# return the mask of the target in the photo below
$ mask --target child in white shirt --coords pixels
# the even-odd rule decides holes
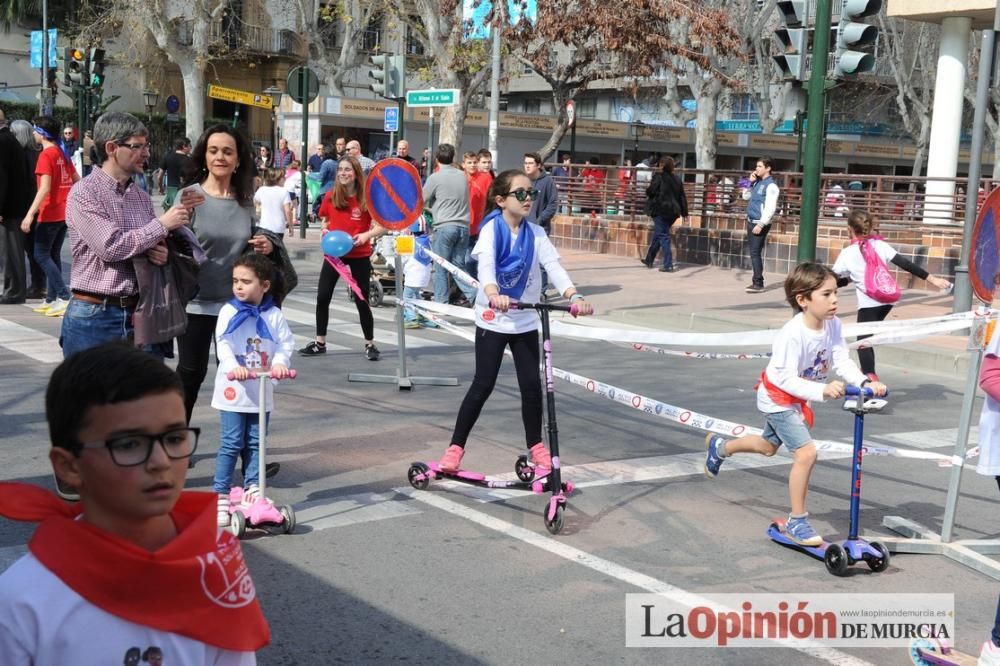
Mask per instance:
[[[265,170],[263,175],[264,185],[258,189],[254,195],[254,201],[259,210],[259,226],[280,236],[284,234],[286,227],[291,226],[292,218],[292,208],[290,195],[284,186],[284,172],[280,169],[270,168]]]
[[[708,451],[704,471],[709,478],[716,478],[726,457],[744,452],[773,456],[782,444],[792,453],[793,459],[789,480],[791,510],[785,533],[799,544],[818,547],[823,541],[809,523],[806,502],[809,479],[817,454],[810,432],[814,418],[808,401],[835,400],[845,396],[845,384],[840,381],[825,382],[831,368],[851,385],[869,384],[876,395],[884,395],[887,390],[884,385],[865,376],[851,359],[843,337],[840,320],[836,318],[837,306],[836,276],[829,268],[819,263],[806,262],[797,266],[785,280],[785,296],[797,313],[779,332],[773,344],[771,359],[757,386],[757,408],[766,415],[763,435],[748,435],[729,441],[711,433],[705,438]]]
[[[229,526],[229,493],[236,462],[245,448],[249,453],[244,478],[244,502],[251,503],[259,498],[258,476],[259,426],[258,381],[267,381],[265,428],[273,402],[273,387],[268,379],[248,379],[251,372],[270,372],[274,380],[289,376],[290,359],[294,348],[294,336],[282,313],[268,293],[273,279],[273,267],[270,260],[259,254],[246,254],[236,260],[233,269],[233,297],[220,311],[215,334],[219,361],[211,407],[220,410],[221,424],[220,441],[213,488],[218,495],[218,526]]]

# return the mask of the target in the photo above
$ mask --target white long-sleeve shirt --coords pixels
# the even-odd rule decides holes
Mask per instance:
[[[558,252],[540,226],[525,220],[521,225],[530,225],[534,240],[534,255],[527,283],[519,301],[527,303],[537,303],[541,295],[541,267],[545,268],[552,285],[562,294],[574,284],[559,262],[560,258]],[[474,308],[477,326],[500,333],[523,333],[538,329],[541,321],[536,310],[510,310],[504,314],[489,308],[489,300],[482,287],[477,294]],[[478,261],[478,279],[481,285],[497,284],[493,224],[504,223],[498,217],[480,229],[478,240],[472,252]],[[517,233],[511,232],[511,248],[515,244],[521,229]]]
[[[230,412],[257,413],[259,409],[259,380],[232,381],[226,375],[241,366],[253,371],[268,371],[272,365],[279,364],[289,367],[294,348],[294,336],[280,308],[273,307],[265,311],[262,316],[274,340],[261,339],[256,330],[256,318],[249,317],[233,332],[227,335],[225,331],[230,321],[238,310],[227,302],[220,312],[215,333],[217,353],[219,360],[212,403],[213,408]],[[270,412],[273,407],[273,382],[268,380],[266,387],[266,402],[265,411]]]
[[[841,321],[835,317],[825,321],[822,330],[814,330],[806,327],[801,311],[781,328],[772,346],[772,356],[765,371],[770,382],[791,395],[810,401],[824,401],[823,391],[831,368],[849,384],[858,385],[867,378],[850,357],[843,335]],[[762,382],[757,391],[757,408],[764,413],[774,413],[791,409],[802,410],[799,405],[779,405],[773,401]]]

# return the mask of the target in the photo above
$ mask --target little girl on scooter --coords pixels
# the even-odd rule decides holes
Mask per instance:
[[[757,408],[766,415],[763,435],[748,435],[729,441],[710,433],[705,440],[708,451],[704,471],[709,478],[717,477],[724,460],[735,453],[755,453],[772,457],[782,444],[791,452],[793,461],[789,479],[790,511],[785,532],[790,539],[803,546],[820,546],[823,540],[808,521],[807,502],[808,482],[818,454],[809,430],[813,424],[813,414],[808,401],[836,400],[846,395],[843,381],[826,381],[831,368],[851,385],[869,385],[877,396],[886,395],[886,386],[865,376],[850,357],[844,339],[840,320],[836,318],[837,306],[836,276],[827,266],[813,262],[806,262],[798,265],[786,279],[784,287],[787,300],[797,314],[782,327],[774,341],[771,358],[757,385]]]
[[[520,170],[508,170],[498,175],[489,189],[486,202],[490,209],[480,226],[479,238],[471,254],[479,261],[478,278],[481,284],[474,307],[476,325],[475,344],[476,367],[473,381],[461,405],[450,445],[439,462],[442,469],[452,472],[459,469],[468,436],[494,387],[506,347],[510,346],[521,396],[521,409],[527,449],[540,477],[552,468],[551,456],[541,438],[543,400],[540,375],[539,316],[535,310],[510,310],[511,301],[537,303],[541,296],[541,267],[547,271],[550,283],[576,307],[576,315],[590,315],[594,310],[577,291],[568,275],[559,262],[559,254],[541,227],[526,219],[538,194],[528,176]]]
[[[866,260],[862,253],[862,246],[866,252],[873,251],[885,262],[893,264],[941,290],[950,289],[951,285],[947,280],[931,275],[924,269],[905,258],[873,231],[878,220],[868,212],[855,210],[849,213],[847,220],[852,243],[840,253],[832,269],[838,275],[837,286],[842,287],[852,280],[856,286],[857,304],[857,323],[883,321],[892,309],[892,304],[878,301],[865,292],[866,276]],[[872,347],[857,349],[861,371],[874,381],[878,380],[875,370],[875,353]],[[857,336],[859,341],[871,335]]]
[[[266,428],[273,402],[273,389],[268,379],[248,379],[251,372],[270,372],[274,380],[289,377],[290,358],[294,350],[294,336],[281,311],[274,303],[269,291],[273,280],[273,265],[265,255],[247,254],[234,261],[232,282],[234,297],[220,311],[215,333],[217,354],[219,360],[211,406],[221,412],[220,439],[213,488],[218,495],[218,526],[224,528],[230,524],[229,497],[231,483],[237,460],[244,449],[249,452],[243,482],[245,503],[250,504],[260,496],[258,485],[258,457],[261,425]],[[266,381],[267,417],[264,424],[259,423],[259,381]]]

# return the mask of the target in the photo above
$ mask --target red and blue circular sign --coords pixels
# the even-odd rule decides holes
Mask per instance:
[[[365,194],[368,211],[376,222],[387,229],[398,231],[408,228],[423,214],[423,202],[421,180],[416,168],[404,160],[397,158],[388,158],[377,163],[366,179]]]
[[[986,198],[981,206],[971,239],[969,263],[969,277],[973,291],[978,299],[988,305],[992,302],[1000,272],[1000,188],[995,188]]]

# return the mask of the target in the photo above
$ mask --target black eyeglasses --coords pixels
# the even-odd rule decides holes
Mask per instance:
[[[533,201],[537,199],[540,193],[538,189],[533,188],[528,190],[520,189],[506,193],[505,197],[513,196],[520,202],[524,202],[529,199]]]
[[[79,445],[81,449],[90,449],[107,448],[114,463],[123,467],[137,466],[146,463],[151,456],[154,443],[158,442],[162,445],[167,456],[172,459],[182,459],[190,457],[196,450],[201,428],[189,427],[174,429],[155,435],[139,433],[119,436],[101,443]]]
[[[127,148],[133,151],[150,151],[150,143],[118,143],[119,146]]]

